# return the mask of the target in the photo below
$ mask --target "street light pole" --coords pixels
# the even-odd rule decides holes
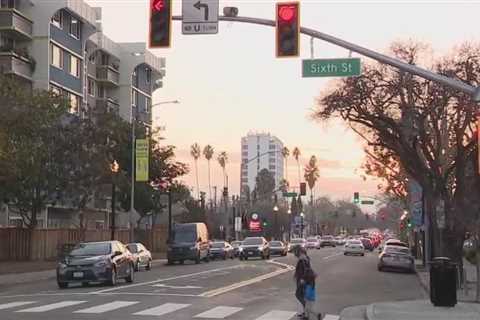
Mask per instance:
[[[119,166],[116,160],[111,164],[112,180],[112,185],[111,206],[111,241],[115,240],[116,216],[115,203],[116,194],[115,177],[115,176],[119,169]]]

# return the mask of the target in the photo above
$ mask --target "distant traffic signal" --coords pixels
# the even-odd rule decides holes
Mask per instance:
[[[354,192],[354,196],[353,201],[355,204],[359,204],[360,202],[359,192]]]
[[[149,41],[149,48],[161,48],[170,47],[171,37],[171,22],[172,0],[150,0],[150,18]]]
[[[412,226],[412,222],[411,224],[410,218],[408,218],[406,219],[408,228],[411,228]]]
[[[306,194],[306,184],[305,182],[301,182],[300,185],[300,196],[305,196]]]
[[[294,57],[299,56],[300,38],[300,2],[285,2],[283,3],[277,3],[276,8],[276,57]]]

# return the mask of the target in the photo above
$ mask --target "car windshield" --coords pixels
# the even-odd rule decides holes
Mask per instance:
[[[225,246],[226,245],[222,242],[216,242],[212,243],[211,247],[214,248],[224,248]]]
[[[174,242],[177,243],[191,243],[196,242],[197,238],[195,226],[191,225],[187,225],[189,226],[185,226],[177,227],[174,231]]]
[[[310,242],[316,242],[319,240],[316,238],[308,238],[307,241]]]
[[[303,239],[293,239],[292,241],[291,239],[291,244],[301,244],[305,242],[305,240]]]
[[[283,246],[283,243],[279,241],[271,241],[270,244],[271,247],[279,247]]]
[[[243,241],[243,245],[261,245],[263,244],[263,240],[260,238],[247,238]]]
[[[387,246],[384,250],[385,253],[394,254],[410,254],[410,250],[407,248],[401,247],[397,247]]]
[[[408,247],[408,245],[402,242],[390,242],[385,245],[390,246],[395,246]]]
[[[349,240],[347,243],[347,244],[352,245],[357,245],[362,244],[362,242],[358,240]]]
[[[333,237],[331,236],[326,236],[322,237],[322,240],[333,240]]]
[[[107,242],[103,243],[82,243],[77,246],[70,252],[70,256],[94,256],[107,255],[111,253],[111,243]]]
[[[138,249],[136,244],[127,244],[127,246],[128,250],[132,253],[137,253]]]
[[[235,241],[230,244],[234,247],[236,247],[241,246],[242,242],[238,241]]]

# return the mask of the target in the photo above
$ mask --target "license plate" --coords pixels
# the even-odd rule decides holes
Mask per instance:
[[[252,252],[248,252],[249,255],[253,255],[255,253]]]
[[[76,278],[83,278],[84,274],[83,272],[73,272],[73,277]]]

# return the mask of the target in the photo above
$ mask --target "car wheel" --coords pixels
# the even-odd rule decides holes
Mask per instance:
[[[110,273],[110,278],[107,282],[107,284],[111,286],[115,286],[117,281],[117,273],[115,267],[113,268],[112,269]]]
[[[365,256],[365,254],[363,253],[361,253],[361,256]]]
[[[344,252],[344,256],[347,256],[347,254],[348,253]]]
[[[134,270],[134,266],[131,264],[129,267],[128,274],[126,278],[125,279],[127,283],[133,283],[134,281],[134,275],[135,271]]]
[[[248,257],[244,257],[244,260],[248,260]]]
[[[149,260],[145,268],[147,271],[151,270],[152,266],[152,259],[149,259]]]
[[[64,289],[68,287],[68,283],[66,282],[57,282],[58,286],[60,289]]]

